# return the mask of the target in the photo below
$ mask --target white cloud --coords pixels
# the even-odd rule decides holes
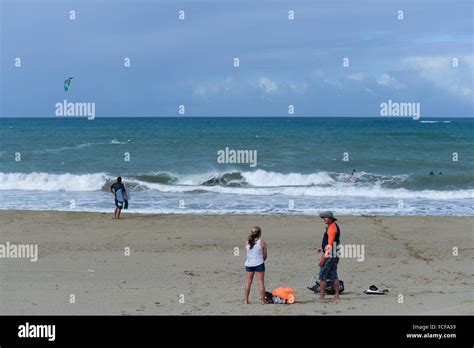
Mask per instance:
[[[343,88],[343,85],[340,80],[339,77],[335,77],[330,75],[329,76],[323,71],[319,69],[311,72],[309,76],[313,85],[317,86],[322,82],[325,84],[329,85],[334,88],[341,89]]]
[[[190,81],[193,97],[205,99],[221,95],[230,95],[234,96],[239,95],[244,95],[255,89],[260,90],[266,95],[286,94],[288,93],[305,94],[311,86],[306,81],[276,82],[272,79],[264,76],[255,78],[255,77],[248,79],[236,79],[229,76],[220,80],[217,79],[200,81]]]
[[[369,94],[372,95],[376,96],[374,95],[376,95],[373,90],[369,88],[365,88],[364,91]]]
[[[396,89],[399,89],[405,87],[404,85],[398,82],[395,78],[391,77],[388,73],[385,73],[381,75],[376,77],[376,80],[377,84],[383,86],[388,87],[392,87]]]
[[[360,81],[364,79],[364,74],[360,72],[359,73],[355,73],[347,76],[347,79],[353,80]]]
[[[197,84],[193,85],[192,90],[193,90],[192,94],[196,97],[207,98],[213,95],[224,93],[228,93],[237,88],[236,82],[231,78],[233,77],[228,77],[221,81],[209,81],[201,82]]]
[[[415,71],[421,78],[429,81],[439,88],[455,95],[463,97],[469,97],[473,95],[472,84],[474,72],[473,56],[459,57],[459,67],[453,67],[452,62],[453,57],[443,56],[433,56],[423,57],[418,56],[405,58],[402,62],[402,67],[407,70]]]
[[[303,83],[290,83],[289,86],[290,90],[296,93],[303,94],[307,91],[308,87],[308,84],[305,82],[301,82]]]
[[[323,79],[325,75],[323,71],[320,69],[316,70],[315,70],[310,73],[310,77],[315,80],[321,80]]]
[[[326,77],[323,81],[323,82],[339,89],[342,89],[343,87],[342,83],[337,79],[327,78]]]
[[[268,78],[264,77],[261,77],[259,80],[259,86],[265,93],[270,94],[276,93],[276,92],[278,89],[278,87],[276,83]]]

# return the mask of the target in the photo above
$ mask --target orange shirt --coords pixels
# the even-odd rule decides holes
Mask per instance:
[[[326,257],[329,256],[332,247],[336,237],[337,232],[337,228],[335,222],[332,222],[328,227],[327,233],[328,235],[328,243],[325,249],[325,255]]]

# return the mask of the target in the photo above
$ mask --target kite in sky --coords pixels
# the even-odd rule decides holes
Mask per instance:
[[[64,89],[67,93],[68,92],[71,82],[71,80],[74,78],[72,77],[68,78],[68,79],[64,81]]]

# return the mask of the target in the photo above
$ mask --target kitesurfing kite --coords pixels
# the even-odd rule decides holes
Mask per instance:
[[[68,79],[64,81],[64,89],[67,93],[68,92],[71,82],[71,80],[74,78],[72,77],[68,78]]]

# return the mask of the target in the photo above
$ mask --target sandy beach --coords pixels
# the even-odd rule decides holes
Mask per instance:
[[[323,229],[322,221],[316,217],[286,216],[234,216],[160,215],[125,214],[120,221],[112,220],[113,214],[68,212],[0,211],[0,243],[38,244],[38,262],[32,262],[28,259],[0,258],[0,313],[10,315],[86,314],[137,315],[277,315],[444,314],[474,314],[473,277],[473,217],[339,217],[342,244],[365,245],[364,261],[353,258],[341,258],[338,275],[345,283],[346,290],[337,303],[330,301],[319,303],[316,295],[307,289],[311,277],[318,272],[316,252],[311,249],[320,246]],[[259,305],[257,283],[251,290],[250,305],[243,305],[244,267],[245,255],[244,242],[251,225],[260,225],[269,250],[266,266],[266,284],[269,291],[283,284],[296,290],[297,303],[290,305]],[[362,290],[373,284],[390,291],[385,296],[365,295]],[[453,247],[458,247],[458,256],[453,255]],[[239,256],[235,255],[235,247],[239,248]],[[399,303],[402,294],[404,303]]]

